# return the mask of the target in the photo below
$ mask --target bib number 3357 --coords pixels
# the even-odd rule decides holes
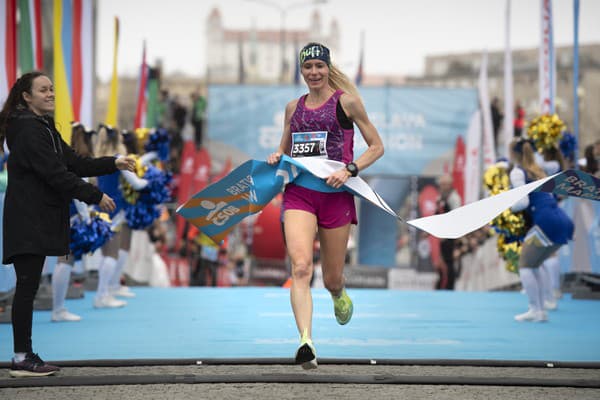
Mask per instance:
[[[327,137],[327,131],[319,131],[317,132],[296,132],[292,133],[292,142],[291,157],[327,157],[326,145]]]

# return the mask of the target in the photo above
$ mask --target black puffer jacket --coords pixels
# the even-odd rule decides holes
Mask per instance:
[[[114,157],[88,158],[77,155],[69,145],[63,141],[51,118],[38,116],[30,111],[19,111],[9,117],[6,132],[7,144],[10,152],[7,163],[8,181],[4,206],[3,231],[3,264],[12,263],[14,255],[29,254],[56,256],[69,254],[69,203],[73,197],[89,204],[99,204],[103,194],[97,187],[79,178],[109,174],[117,171]]]

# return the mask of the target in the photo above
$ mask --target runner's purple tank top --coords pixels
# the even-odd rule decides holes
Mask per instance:
[[[328,132],[326,148],[329,160],[330,159],[347,163],[353,161],[353,147],[354,129],[343,129],[340,125],[337,118],[336,111],[337,104],[343,91],[337,89],[328,100],[320,106],[314,109],[308,108],[305,104],[305,100],[308,95],[303,95],[298,101],[296,109],[293,114],[290,123],[291,132],[303,132],[326,131]]]

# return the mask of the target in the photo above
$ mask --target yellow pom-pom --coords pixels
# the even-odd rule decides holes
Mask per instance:
[[[105,221],[109,223],[113,222],[112,221],[108,213],[96,211],[97,210],[93,210],[89,212],[91,217],[96,217],[96,216]]]
[[[525,233],[527,228],[525,222],[524,213],[520,212],[514,213],[508,208],[491,221],[491,225],[498,234],[497,244],[498,252],[502,258],[506,261],[506,268],[512,272],[518,272],[518,263],[521,244],[520,240]],[[484,178],[484,184],[491,195],[497,195],[510,189],[510,180],[505,168],[495,165],[490,167],[485,171]],[[510,243],[505,243],[509,237]]]
[[[562,133],[566,128],[565,123],[561,120],[557,114],[550,115],[546,114],[535,118],[529,123],[527,131],[529,136],[534,142],[536,147],[540,152],[546,149],[558,146],[559,143],[562,137]]]

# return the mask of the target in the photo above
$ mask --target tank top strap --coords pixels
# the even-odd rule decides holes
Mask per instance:
[[[305,109],[305,101],[308,95],[308,93],[307,93],[303,95],[298,99],[298,101],[296,107],[296,109]]]
[[[342,94],[344,93],[343,90],[339,89],[337,89],[331,97],[330,99],[336,106]]]

